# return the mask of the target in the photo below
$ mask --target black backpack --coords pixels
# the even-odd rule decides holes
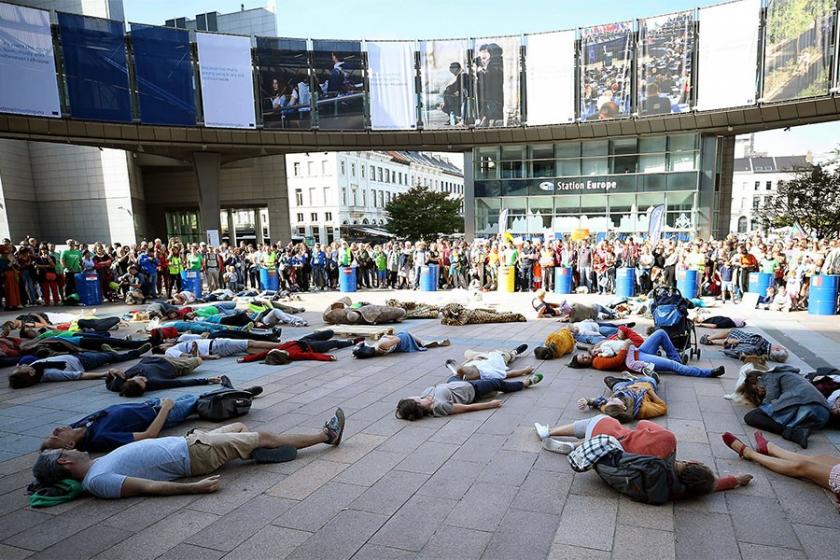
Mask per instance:
[[[220,422],[240,417],[248,413],[251,407],[253,398],[252,394],[246,391],[234,389],[227,390],[210,393],[199,397],[196,408],[196,412],[201,419],[216,422]]]
[[[635,501],[655,505],[665,504],[682,494],[684,490],[671,463],[658,457],[616,452],[607,456],[597,463],[594,468],[603,481],[617,491]]]

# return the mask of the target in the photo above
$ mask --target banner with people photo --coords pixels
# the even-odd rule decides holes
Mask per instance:
[[[131,98],[129,86],[127,61],[125,47],[125,30],[123,22],[58,12],[65,75],[72,118],[103,121],[132,122]]]
[[[520,83],[520,48],[521,44],[519,36],[508,36],[504,37],[476,38],[475,42],[473,63],[475,84],[474,90],[476,118],[475,127],[496,127],[519,126],[521,122]]]
[[[696,109],[701,110],[711,110],[755,104],[756,98],[756,87],[759,27],[762,0],[740,0],[735,2],[699,9],[698,65],[696,71],[697,94]]]
[[[417,97],[415,91],[415,51],[413,42],[372,42],[366,42],[368,58],[368,76],[370,92],[370,115],[372,128],[386,130],[415,129],[417,124]]]
[[[256,37],[256,63],[258,67],[259,93],[259,103],[264,129],[310,129],[312,121],[312,101],[309,64],[309,56],[306,39],[291,39],[267,37]]]
[[[590,27],[581,29],[581,74],[580,119],[584,121],[613,119],[630,116],[631,110],[631,73],[633,28],[630,21],[621,22]]]
[[[316,103],[319,129],[331,130],[365,130],[365,64],[360,41],[313,40],[312,60],[316,91]]]
[[[473,124],[475,120],[473,106],[471,102],[473,85],[470,74],[469,53],[470,43],[466,38],[453,40],[430,40],[420,42],[420,65],[422,90],[421,97],[421,117],[425,129],[436,129],[461,127]]]
[[[61,111],[50,23],[50,12],[7,4],[0,4],[0,112],[57,118],[61,116]]]
[[[196,33],[204,118],[204,125],[208,127],[256,129],[254,107],[254,93],[251,58],[251,42],[250,37],[204,33]]]
[[[196,126],[196,110],[193,72],[189,34],[186,30],[131,23],[131,43],[134,56],[136,82],[141,122],[146,124]]]
[[[829,93],[831,76],[830,67],[834,51],[834,0],[771,0],[767,8],[765,40],[763,96],[762,101],[766,102],[786,100],[825,95]]]
[[[638,52],[637,99],[637,112],[644,116],[686,112],[690,110],[691,96],[693,84],[693,60],[695,45],[695,23],[693,10],[640,20]]]
[[[526,55],[525,59],[526,77],[527,125],[543,125],[575,122],[575,51],[576,31],[570,30],[560,32],[526,35]]]

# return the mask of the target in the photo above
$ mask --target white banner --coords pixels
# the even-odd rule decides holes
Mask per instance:
[[[575,122],[575,30],[566,31],[526,36],[526,79],[527,125],[542,125]]]
[[[6,4],[0,4],[0,112],[21,114],[45,117],[61,118],[61,112],[50,25],[50,14],[46,11]]]
[[[200,33],[196,33],[201,81],[204,124],[208,127],[237,128],[255,128],[254,95],[254,86],[251,61],[251,41],[249,37]]]
[[[755,104],[756,98],[757,57],[761,4],[761,0],[741,0],[736,2],[700,9],[699,52],[697,75],[697,110],[709,110]]]
[[[413,42],[367,42],[369,83],[370,89],[370,109],[371,125],[373,129],[416,129],[416,106],[414,48]]]

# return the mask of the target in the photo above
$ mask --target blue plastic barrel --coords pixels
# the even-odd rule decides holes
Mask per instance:
[[[677,287],[684,298],[688,299],[692,299],[697,296],[698,286],[697,281],[698,271],[693,269],[679,270],[676,275]]]
[[[186,270],[181,272],[183,290],[190,291],[198,298],[202,298],[202,284],[200,271],[192,270]]]
[[[554,272],[554,293],[561,294],[570,294],[572,291],[573,268],[569,267],[555,267]]]
[[[431,263],[430,265],[422,266],[420,276],[420,290],[426,292],[437,291],[437,284],[438,266]]]
[[[837,313],[838,290],[840,286],[840,276],[832,275],[816,275],[811,277],[808,295],[808,313],[814,315],[833,315]]]
[[[340,292],[356,292],[357,282],[356,267],[351,266],[347,267],[339,267],[339,284]]]
[[[278,291],[279,289],[279,280],[277,272],[275,269],[268,269],[262,268],[259,274],[261,290]]]
[[[748,287],[748,292],[752,293],[756,293],[763,297],[767,295],[767,288],[773,284],[773,274],[761,272],[754,272],[749,274]]]
[[[618,268],[616,276],[616,296],[619,298],[626,298],[633,297],[635,293],[635,272],[636,272],[635,268]]]
[[[101,298],[98,274],[94,271],[90,272],[77,273],[74,275],[76,291],[79,296],[79,301],[82,305],[89,306],[101,305]]]

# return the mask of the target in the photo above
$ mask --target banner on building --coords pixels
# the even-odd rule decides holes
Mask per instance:
[[[316,84],[318,124],[319,128],[333,130],[360,130],[365,128],[365,64],[360,42],[354,41],[313,40],[312,62]]]
[[[506,37],[475,38],[474,60],[476,127],[494,127],[517,126],[521,124],[520,83],[520,36],[508,36]]]
[[[0,112],[56,118],[62,116],[55,67],[49,12],[10,4],[0,4]]]
[[[835,2],[831,0],[771,0],[767,8],[764,62],[764,76],[762,101],[768,102],[794,99],[828,94],[830,86],[830,65],[834,49],[834,14]]]
[[[131,101],[125,45],[125,28],[122,22],[58,12],[65,75],[72,118],[92,120],[124,122],[132,122]]]
[[[665,206],[663,203],[652,208],[650,212],[648,224],[648,231],[649,239],[654,243],[659,242],[663,228],[665,215]]]
[[[367,42],[368,64],[368,76],[370,91],[370,115],[372,128],[388,130],[416,128],[416,106],[414,42]]]
[[[251,64],[251,41],[249,37],[203,33],[196,33],[202,92],[202,104],[204,115],[204,125],[208,127],[256,129],[254,110],[254,91]]]
[[[468,55],[469,41],[464,38],[454,40],[433,40],[420,42],[420,64],[422,91],[421,98],[421,113],[424,129],[438,129],[465,126],[474,122],[474,107],[470,102],[473,86]]]
[[[697,110],[711,110],[755,104],[756,98],[757,55],[761,5],[762,0],[741,0],[730,3],[699,9],[699,24],[697,82]]]
[[[575,118],[575,46],[576,34],[574,30],[531,35],[526,36],[526,76],[527,124],[532,125],[556,124],[573,122]]]
[[[259,77],[260,107],[264,129],[309,129],[311,125],[312,99],[310,81],[309,56],[306,39],[291,39],[267,37],[256,37],[256,55]]]
[[[695,44],[694,11],[686,11],[663,16],[640,20],[638,54],[637,101],[637,112],[643,116],[685,112],[690,110],[691,93],[693,85],[693,60]]]
[[[498,232],[500,236],[504,236],[504,235],[507,230],[507,223],[508,219],[509,209],[505,208],[506,209],[502,209],[499,215],[499,222],[498,224],[499,232]]]
[[[196,122],[196,113],[194,81],[189,33],[184,30],[131,23],[131,42],[134,55],[135,72],[141,122],[148,124],[194,126]]]
[[[581,77],[580,117],[581,121],[606,120],[630,116],[631,109],[631,76],[632,50],[632,22],[626,21],[581,29]]]

